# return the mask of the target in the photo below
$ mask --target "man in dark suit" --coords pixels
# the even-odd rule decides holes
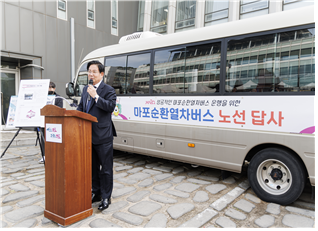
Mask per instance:
[[[98,209],[102,211],[107,208],[111,203],[111,197],[113,185],[113,136],[116,136],[116,131],[111,119],[111,115],[116,105],[116,94],[114,88],[108,85],[103,82],[104,71],[104,67],[99,61],[92,61],[87,64],[88,78],[93,80],[93,85],[89,85],[84,87],[79,106],[78,106],[77,110],[91,114],[93,116],[97,117],[98,123],[92,123],[92,202],[96,202],[101,200]]]

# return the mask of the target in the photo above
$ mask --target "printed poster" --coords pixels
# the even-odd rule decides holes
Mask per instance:
[[[32,80],[21,80],[20,84],[17,104],[16,115],[14,123],[14,127],[44,127],[44,116],[40,116],[40,109],[44,107],[47,103],[47,99],[50,79],[34,79]]]
[[[15,128],[14,124],[16,112],[18,96],[11,96],[10,101],[8,112],[6,126],[6,128]]]

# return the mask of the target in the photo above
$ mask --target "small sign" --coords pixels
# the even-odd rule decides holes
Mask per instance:
[[[45,127],[46,133],[46,141],[49,142],[62,143],[62,124],[51,124],[47,123]]]
[[[17,103],[18,99],[18,96],[11,96],[9,107],[7,118],[6,128],[15,128],[14,124],[16,112]]]

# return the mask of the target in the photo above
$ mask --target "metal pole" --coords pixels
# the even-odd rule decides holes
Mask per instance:
[[[71,55],[70,53],[71,61],[71,82],[73,82],[75,75],[75,42],[74,25],[74,18],[70,18],[70,45],[71,51],[70,49]]]

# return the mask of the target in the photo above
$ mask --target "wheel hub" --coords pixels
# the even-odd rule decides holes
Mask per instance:
[[[270,175],[274,181],[281,180],[283,176],[283,174],[281,170],[277,168],[276,168],[272,170],[270,174]]]

